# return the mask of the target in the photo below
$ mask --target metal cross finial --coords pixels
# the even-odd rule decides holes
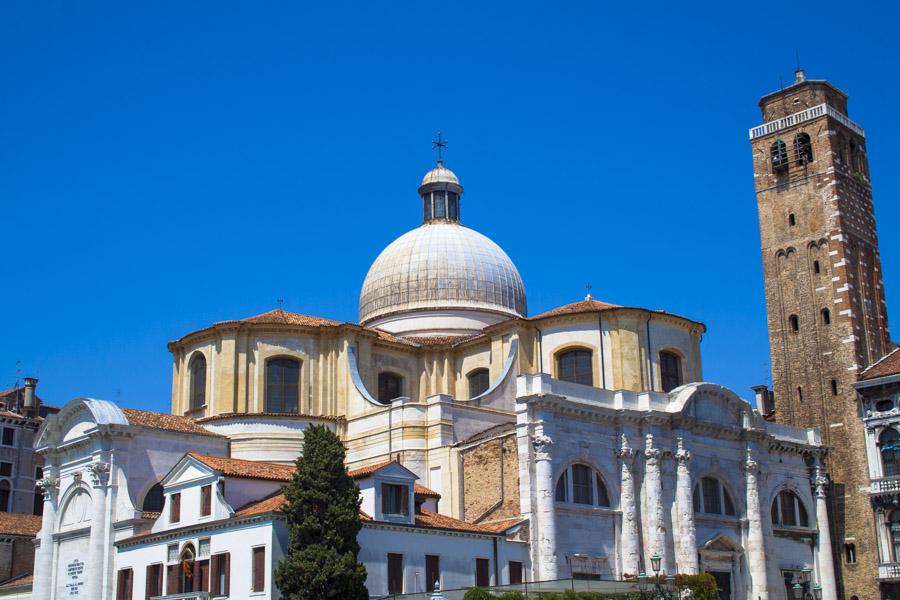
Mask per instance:
[[[432,149],[438,149],[438,162],[442,164],[442,149],[448,149],[449,141],[442,138],[442,133],[439,131],[437,135],[437,140],[432,140]]]

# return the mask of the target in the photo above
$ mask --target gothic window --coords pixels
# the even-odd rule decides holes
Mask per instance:
[[[794,149],[798,164],[805,165],[811,163],[813,159],[812,147],[809,134],[803,133],[798,133],[794,140]]]
[[[301,362],[295,359],[289,358],[274,358],[266,361],[266,370],[265,407],[266,412],[275,413],[299,413],[300,380]]]
[[[385,403],[393,400],[401,396],[403,392],[402,386],[403,380],[401,376],[388,372],[381,372],[378,377],[378,400]]]
[[[789,159],[786,145],[782,140],[778,139],[772,144],[771,149],[772,168],[774,172],[781,172],[787,170]]]
[[[888,477],[900,476],[900,433],[896,430],[892,428],[888,428],[880,436],[878,445],[881,455],[883,471],[883,476]]]
[[[694,486],[693,497],[693,504],[695,512],[707,514],[715,514],[731,516],[735,516],[736,513],[733,501],[728,491],[716,477],[704,477]]]
[[[469,395],[470,399],[478,396],[487,391],[489,384],[489,370],[485,368],[480,368],[472,371],[467,375]]]
[[[191,360],[189,368],[190,378],[189,388],[190,400],[190,407],[192,410],[202,407],[206,402],[205,398],[207,366],[206,360],[203,354],[197,352]]]
[[[796,494],[788,490],[780,492],[773,503],[771,512],[772,522],[775,527],[809,527],[808,515],[805,507]]]
[[[822,323],[825,325],[830,325],[831,322],[830,311],[828,308],[823,308],[821,311],[821,315]]]
[[[610,506],[609,493],[600,474],[587,464],[573,464],[562,473],[557,482],[555,493],[556,502],[568,502],[581,505],[606,507]]]
[[[792,332],[799,332],[799,317],[796,315],[789,315],[789,322],[790,328]]]
[[[660,375],[663,392],[669,392],[683,384],[682,378],[681,359],[676,353],[669,351],[661,351],[659,355]]]
[[[557,357],[557,365],[558,379],[565,381],[586,385],[593,385],[592,374],[592,351],[584,349],[576,349],[560,353]]]

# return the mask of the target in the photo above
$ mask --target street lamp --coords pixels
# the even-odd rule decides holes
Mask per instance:
[[[658,554],[654,553],[651,557],[651,561],[652,569],[658,578],[659,573],[661,569],[661,558]]]
[[[817,584],[811,588],[807,585],[801,585],[800,583],[796,583],[791,587],[794,600],[821,600],[822,594],[822,588]]]
[[[661,558],[658,554],[654,553],[650,558],[651,566],[653,573],[653,581],[652,592],[648,598],[663,600],[674,598],[677,591],[676,579],[674,575],[668,575],[663,577],[661,574],[662,569]],[[647,592],[651,592],[651,588],[648,576],[642,571],[638,576],[638,587],[642,597],[647,597]]]

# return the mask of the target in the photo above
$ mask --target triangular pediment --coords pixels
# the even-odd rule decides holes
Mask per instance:
[[[199,460],[189,455],[184,455],[160,482],[164,488],[208,478],[216,473],[216,471]]]
[[[743,549],[740,545],[724,534],[719,534],[710,539],[702,546],[702,550],[713,552],[731,552],[739,554],[743,554]]]

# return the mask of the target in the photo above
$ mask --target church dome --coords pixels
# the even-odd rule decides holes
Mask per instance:
[[[423,224],[398,238],[384,249],[369,269],[360,294],[360,322],[400,334],[465,334],[510,317],[521,317],[527,314],[525,292],[521,277],[509,256],[489,238],[459,223],[459,205],[462,188],[454,173],[440,164],[426,175],[419,190],[423,203]]]

